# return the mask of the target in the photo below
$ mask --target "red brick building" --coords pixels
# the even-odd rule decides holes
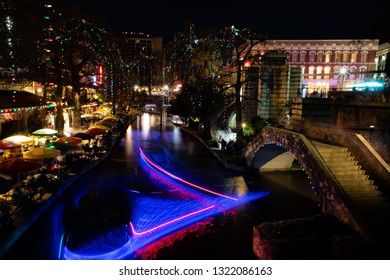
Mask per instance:
[[[326,93],[333,90],[341,90],[352,89],[357,82],[368,79],[373,78],[376,68],[375,59],[379,44],[379,40],[375,39],[363,39],[361,40],[267,40],[260,44],[256,45],[253,52],[262,54],[275,50],[285,52],[288,56],[288,64],[291,68],[296,67],[301,67],[302,79],[301,94],[304,96],[315,93]]]

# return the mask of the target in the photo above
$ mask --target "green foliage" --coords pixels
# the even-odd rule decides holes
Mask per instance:
[[[208,78],[209,79],[204,78],[193,83],[184,85],[181,92],[177,95],[176,99],[171,101],[171,106],[168,110],[169,113],[175,115],[179,115],[183,117],[189,117],[193,119],[198,119],[203,124],[208,127],[211,120],[215,113],[223,108],[224,97],[220,90],[219,86],[214,79]]]
[[[255,116],[257,117],[254,117],[247,123],[243,129],[244,136],[251,138],[252,138],[258,134],[264,127],[270,124],[268,120],[265,119],[260,116]]]
[[[207,145],[210,147],[213,147],[218,148],[219,146],[217,141],[212,139],[210,139],[207,141]]]

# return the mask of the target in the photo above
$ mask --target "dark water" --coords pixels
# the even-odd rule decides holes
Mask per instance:
[[[55,259],[64,258],[64,244],[70,235],[64,235],[70,224],[81,232],[83,221],[87,224],[91,223],[91,216],[106,214],[100,224],[112,224],[114,220],[119,223],[129,215],[154,226],[162,223],[167,216],[177,217],[199,205],[193,206],[190,198],[199,197],[199,204],[206,205],[211,201],[198,194],[181,193],[176,186],[174,181],[155,174],[152,169],[141,162],[140,150],[155,163],[168,172],[213,192],[242,197],[257,193],[266,193],[266,196],[246,200],[233,206],[226,207],[212,215],[196,220],[191,223],[168,232],[159,232],[132,253],[119,258],[135,259],[255,259],[252,250],[252,237],[253,227],[263,222],[310,216],[321,212],[310,183],[305,173],[301,171],[263,174],[244,174],[224,169],[202,144],[176,127],[168,124],[161,129],[158,116],[145,114],[129,127],[126,134],[104,162],[77,180],[66,194],[54,205],[47,212],[15,245],[6,257],[8,259]],[[110,237],[110,243],[125,243],[127,225],[113,235],[105,236],[103,240],[94,243],[93,253],[107,250],[104,242]],[[66,215],[72,206],[89,196],[93,192],[99,198],[91,202],[82,214],[77,213],[78,217]],[[120,193],[109,202],[107,191],[112,189],[124,191],[132,198],[126,200]],[[130,207],[127,206],[125,201],[129,201]],[[68,241],[67,246],[73,246]],[[161,188],[163,184],[169,186]]]

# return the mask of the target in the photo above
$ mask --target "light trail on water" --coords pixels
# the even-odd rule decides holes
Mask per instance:
[[[61,243],[59,252],[63,252],[60,258],[65,259],[132,259],[135,254],[143,248],[157,242],[167,236],[226,211],[250,201],[261,198],[269,194],[265,192],[248,193],[240,197],[234,197],[215,192],[190,182],[171,173],[161,167],[148,158],[140,147],[140,165],[152,182],[165,191],[158,194],[146,194],[129,190],[130,197],[130,203],[132,207],[131,220],[127,224],[100,235],[86,243],[80,248],[71,250],[66,245]],[[66,244],[66,237],[62,239]]]

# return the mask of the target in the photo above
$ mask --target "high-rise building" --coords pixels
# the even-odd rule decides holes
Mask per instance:
[[[152,37],[148,34],[133,32],[122,32],[119,37],[120,41],[120,46],[123,58],[124,61],[133,72],[134,74],[134,84],[143,89],[147,88],[147,91],[152,91],[152,86],[162,84],[162,60],[163,54],[162,37]]]

